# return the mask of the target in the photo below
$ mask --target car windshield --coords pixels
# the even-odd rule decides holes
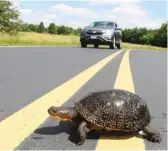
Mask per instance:
[[[88,27],[92,28],[96,28],[109,29],[114,28],[114,23],[112,22],[95,22],[91,23]]]

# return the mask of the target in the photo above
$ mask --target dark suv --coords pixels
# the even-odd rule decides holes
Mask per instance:
[[[121,28],[118,28],[117,24],[115,22],[107,21],[100,21],[98,22],[94,22],[92,23],[88,26],[84,28],[81,32],[80,37],[81,47],[87,47],[87,44],[94,44],[94,47],[97,48],[98,48],[99,45],[109,45],[113,50],[116,46],[118,49],[122,49],[121,48],[122,37]]]

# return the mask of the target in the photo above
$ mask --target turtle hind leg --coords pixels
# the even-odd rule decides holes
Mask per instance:
[[[78,132],[80,137],[80,140],[77,144],[77,146],[82,145],[85,141],[87,137],[87,133],[90,131],[87,127],[87,124],[84,120],[83,122],[81,122],[78,128]]]
[[[147,139],[150,141],[156,143],[154,142],[160,143],[162,139],[161,133],[155,129],[154,129],[149,125],[147,126],[143,129],[143,130],[146,135],[147,135]]]

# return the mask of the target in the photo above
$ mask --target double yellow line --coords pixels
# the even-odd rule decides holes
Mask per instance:
[[[130,138],[126,138],[126,139],[121,137],[115,138],[117,137],[111,137],[101,136],[97,143],[96,150],[135,150],[145,150],[145,147],[143,139],[139,138],[138,138],[135,136]],[[129,54],[130,50],[128,50],[125,54],[120,65],[120,66],[116,80],[114,86],[114,88],[118,89],[122,89],[127,90],[131,92],[135,93],[134,85],[132,77],[131,69],[129,59]]]
[[[48,118],[47,110],[51,105],[55,105],[60,106],[63,104],[71,97],[86,83],[98,72],[114,58],[119,54],[125,50],[120,51],[116,52],[92,66],[86,70],[66,82],[50,92],[46,94],[12,115],[0,122],[0,150],[13,150],[41,124]],[[137,138],[115,141],[109,138],[109,141],[102,136],[99,140],[96,149],[108,149],[112,150],[119,149],[125,149],[130,150],[131,148],[140,150],[144,150],[144,145],[142,140]],[[115,88],[120,88],[129,90],[134,92],[134,90],[131,73],[129,63],[129,49],[125,55],[122,61],[116,81]],[[124,148],[121,146],[125,146]]]

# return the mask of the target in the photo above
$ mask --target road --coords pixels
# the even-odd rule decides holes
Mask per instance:
[[[166,68],[167,52],[136,50],[114,50],[102,48],[97,49],[91,48],[65,47],[1,47],[0,50],[0,122],[0,150],[8,149],[33,150],[77,150],[122,149],[133,150],[137,149],[146,150],[167,150],[167,96],[167,91],[166,82],[167,72]],[[146,100],[152,115],[152,120],[151,125],[162,133],[162,141],[160,144],[156,143],[152,143],[144,139],[133,136],[127,137],[111,136],[104,140],[105,134],[93,132],[90,133],[84,145],[80,146],[75,145],[76,132],[72,123],[60,122],[48,116],[47,112],[47,108],[52,105],[65,106],[73,106],[73,102],[77,100],[89,92],[102,89],[111,89],[114,88],[122,88],[134,92]]]

